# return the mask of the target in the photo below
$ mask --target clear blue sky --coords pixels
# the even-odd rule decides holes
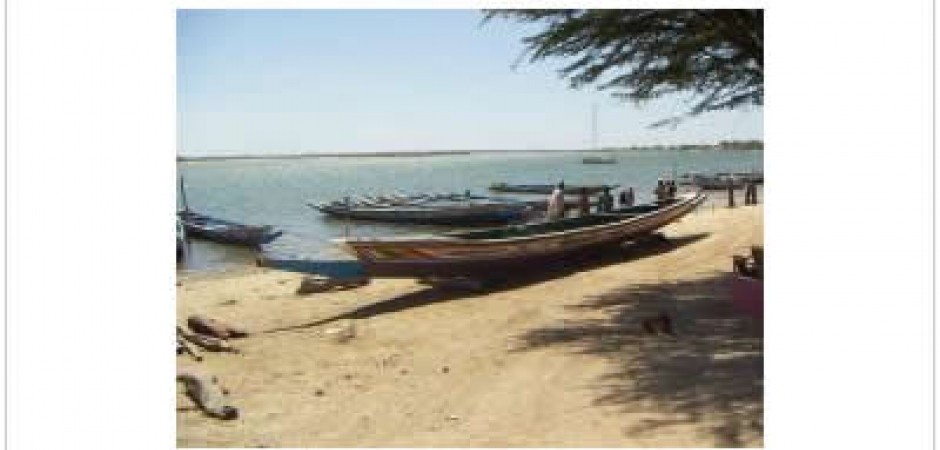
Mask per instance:
[[[496,149],[578,149],[591,147],[591,108],[597,104],[598,146],[673,143],[707,143],[728,139],[759,139],[763,136],[762,109],[715,113],[686,121],[675,128],[648,129],[648,124],[686,110],[685,99],[671,98],[640,105],[620,102],[592,88],[573,90],[555,73],[561,62],[543,62],[511,67],[523,51],[520,39],[534,29],[501,19],[481,26],[482,13],[475,10],[179,10],[177,26],[178,153],[185,155],[257,154],[273,153]]]

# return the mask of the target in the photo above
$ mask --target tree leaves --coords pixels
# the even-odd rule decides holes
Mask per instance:
[[[528,23],[545,23],[545,30],[523,38],[527,60],[532,63],[553,58],[570,60],[558,71],[573,89],[595,84],[599,90],[610,90],[615,97],[634,102],[641,102],[680,92],[692,92],[697,100],[686,114],[695,115],[710,111],[763,104],[763,10],[489,10],[485,11],[485,21],[499,18]],[[675,119],[665,119],[662,123],[669,123]]]

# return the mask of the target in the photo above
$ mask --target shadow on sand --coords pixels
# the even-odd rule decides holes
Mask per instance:
[[[597,381],[598,405],[620,405],[625,412],[654,414],[663,418],[643,421],[624,430],[625,435],[668,435],[673,425],[694,424],[705,435],[695,437],[713,440],[717,447],[739,447],[763,441],[763,325],[737,313],[731,305],[727,274],[718,273],[697,281],[638,285],[616,290],[571,307],[604,311],[604,319],[573,321],[530,331],[520,337],[515,351],[524,351],[552,346],[567,346],[580,353],[595,355],[612,360],[615,369]],[[673,318],[676,336],[651,335],[644,330],[642,321],[664,312]]]
[[[642,242],[630,243],[604,251],[598,251],[570,256],[551,266],[542,266],[527,272],[514,272],[511,278],[495,278],[487,281],[482,288],[472,290],[443,286],[432,286],[418,291],[360,307],[339,315],[308,323],[277,328],[264,331],[268,333],[297,330],[319,326],[342,320],[355,319],[363,319],[447,301],[471,299],[481,295],[513,289],[602,267],[668,252],[688,245],[707,237],[707,232],[671,238],[665,241],[657,240],[647,240]]]

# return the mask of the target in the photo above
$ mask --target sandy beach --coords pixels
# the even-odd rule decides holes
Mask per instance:
[[[761,324],[739,314],[731,307],[727,282],[731,271],[731,256],[763,242],[763,206],[728,208],[711,204],[664,229],[667,244],[629,246],[603,260],[577,261],[562,271],[521,275],[513,284],[478,293],[425,286],[410,280],[373,280],[371,284],[350,290],[306,295],[295,294],[303,275],[257,268],[181,276],[177,288],[177,318],[182,325],[189,314],[203,314],[248,327],[251,337],[231,341],[242,353],[204,353],[204,362],[178,355],[178,367],[193,367],[216,376],[230,392],[230,403],[240,409],[241,418],[227,422],[207,417],[177,390],[177,445],[186,447],[763,447],[763,345]],[[664,311],[675,317],[677,337],[645,334],[640,320]]]

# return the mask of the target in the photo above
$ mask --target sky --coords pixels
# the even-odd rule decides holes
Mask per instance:
[[[674,128],[649,128],[650,123],[682,113],[688,106],[688,98],[670,97],[638,105],[621,101],[591,87],[574,90],[556,72],[564,61],[548,61],[512,66],[525,51],[521,39],[539,28],[501,19],[483,24],[481,11],[474,10],[179,10],[177,16],[177,97],[178,153],[182,155],[225,155],[399,151],[585,149],[593,148],[592,109],[596,108],[597,147],[618,147],[649,144],[708,143],[733,139],[763,139],[762,108],[710,113],[685,121]]]

